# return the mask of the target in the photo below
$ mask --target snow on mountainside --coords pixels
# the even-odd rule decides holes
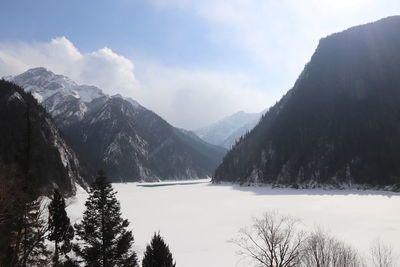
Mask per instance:
[[[60,118],[65,119],[65,124],[69,124],[76,120],[82,119],[88,109],[87,104],[98,98],[106,96],[100,89],[94,86],[83,85],[79,85],[67,77],[62,75],[57,75],[50,71],[42,67],[34,68],[14,77],[10,76],[3,78],[9,81],[13,82],[24,88],[24,90],[31,93],[46,109],[56,120]]]
[[[247,132],[251,130],[258,122],[262,115],[262,113],[248,113],[240,111],[217,122],[209,126],[195,130],[196,134],[205,141],[212,144],[221,146],[229,149],[239,138]]]
[[[65,76],[55,74],[43,68],[36,68],[14,77],[7,77],[6,79],[14,82],[33,94],[52,116],[64,134],[83,157],[96,169],[104,169],[110,178],[115,181],[135,181],[142,180],[151,181],[167,179],[177,179],[202,178],[211,175],[215,168],[220,162],[227,150],[204,142],[190,132],[185,132],[175,128],[152,111],[148,110],[133,99],[119,95],[109,96],[105,94],[97,87],[77,84]]]
[[[25,91],[29,92],[41,103],[45,101],[52,96],[56,94],[62,94],[64,97],[71,96],[75,98],[80,99],[85,102],[91,102],[93,99],[104,96],[101,90],[95,86],[79,85],[67,77],[62,75],[57,75],[50,71],[42,67],[34,68],[14,77],[10,76],[4,77],[5,80],[11,81],[23,87]]]

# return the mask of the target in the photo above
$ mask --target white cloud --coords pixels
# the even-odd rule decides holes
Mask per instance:
[[[65,75],[80,83],[94,85],[105,89],[107,93],[112,94],[118,93],[129,94],[133,89],[139,86],[134,74],[134,66],[132,62],[123,56],[118,55],[108,48],[103,48],[90,53],[83,54],[66,37],[61,37],[50,40],[50,42],[43,42],[25,43],[21,42],[15,43],[0,43],[0,75],[15,75],[23,72],[30,68],[41,66],[47,68],[56,73]]]
[[[252,86],[248,78],[242,74],[205,71],[192,71],[155,64],[144,63],[140,66],[141,70],[140,77],[136,78],[133,63],[128,59],[115,53],[110,48],[103,48],[90,53],[82,53],[65,37],[53,39],[49,42],[19,43],[0,43],[0,76],[20,74],[30,68],[42,66],[58,74],[63,74],[80,83],[99,86],[108,94],[118,93],[136,99],[146,107],[153,110],[175,126],[192,129],[206,125],[240,110],[252,112],[258,112],[266,108],[276,100],[278,96],[272,96]]]
[[[192,129],[210,124],[224,117],[240,110],[244,110],[248,112],[259,112],[272,104],[281,96],[269,94],[252,86],[250,80],[245,76],[241,74],[228,73],[205,71],[192,71],[176,68],[170,68],[156,64],[157,65],[147,65],[144,72],[140,77],[142,88],[138,93],[137,97],[142,103],[146,103],[148,107],[165,116],[165,118],[170,118],[176,126]]]
[[[151,0],[155,5],[161,8],[177,9],[194,15],[202,19],[209,24],[209,39],[223,45],[233,45],[241,50],[256,64],[260,64],[265,70],[266,79],[280,77],[279,84],[275,84],[283,92],[291,87],[316,48],[319,39],[329,34],[357,25],[373,21],[388,16],[398,14],[400,10],[400,2],[396,0],[382,0],[378,1],[366,0],[262,0]],[[269,84],[265,84],[267,89]]]

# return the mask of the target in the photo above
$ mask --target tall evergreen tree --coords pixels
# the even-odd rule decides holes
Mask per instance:
[[[63,197],[58,189],[55,189],[54,191],[52,200],[48,207],[49,213],[48,225],[49,229],[48,239],[53,242],[54,240],[55,248],[53,260],[53,266],[60,266],[59,253],[64,254],[68,253],[71,249],[71,241],[74,236],[74,230],[67,215],[65,208],[66,208],[64,197]]]
[[[150,244],[148,245],[144,254],[144,257],[142,261],[142,267],[175,267],[176,263],[173,263],[173,258],[168,246],[164,241],[164,240],[159,233],[154,233],[153,237]]]
[[[89,197],[85,204],[86,208],[81,223],[75,224],[76,232],[78,239],[82,244],[82,246],[75,246],[74,249],[77,255],[81,257],[86,266],[100,266],[104,267],[117,266],[121,267],[130,266],[138,266],[136,253],[132,250],[133,238],[132,232],[127,230],[129,224],[128,220],[124,220],[121,216],[120,205],[115,195],[116,193],[102,171],[100,171],[95,181],[91,187],[89,193]]]

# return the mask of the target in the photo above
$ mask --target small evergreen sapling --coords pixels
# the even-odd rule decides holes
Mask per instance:
[[[175,267],[177,263],[174,263],[173,258],[168,246],[164,241],[164,240],[159,233],[155,233],[149,245],[147,245],[142,262],[142,267]]]

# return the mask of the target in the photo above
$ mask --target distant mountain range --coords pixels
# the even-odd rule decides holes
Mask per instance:
[[[13,166],[21,172],[29,173],[30,185],[45,191],[58,187],[67,193],[71,193],[75,191],[75,185],[79,184],[85,188],[91,181],[91,176],[85,167],[80,163],[79,158],[64,139],[53,120],[43,107],[42,108],[31,95],[24,92],[22,88],[12,83],[0,79],[0,119],[1,123],[0,132],[0,166]]]
[[[209,126],[197,129],[195,132],[198,136],[208,143],[224,147],[230,149],[240,137],[247,133],[248,131],[252,130],[259,121],[263,113],[248,113],[240,111],[217,122]]]
[[[55,74],[44,68],[34,68],[14,77],[6,77],[6,79],[19,85],[29,92],[44,106],[75,150],[95,169],[103,169],[113,181],[152,181],[168,179],[182,179],[201,178],[211,175],[215,168],[220,162],[226,150],[220,147],[206,143],[192,133],[173,127],[155,113],[145,108],[132,99],[118,95],[108,96],[100,89],[93,86],[79,85],[67,77]]]
[[[400,190],[400,16],[394,16],[372,23],[351,28],[343,32],[331,35],[321,40],[314,54],[291,90],[274,106],[265,114],[258,125],[232,148],[214,173],[214,182],[231,181],[241,183],[267,183],[297,187],[312,187],[326,184],[339,187],[357,184],[380,187],[388,186],[394,190]]]

